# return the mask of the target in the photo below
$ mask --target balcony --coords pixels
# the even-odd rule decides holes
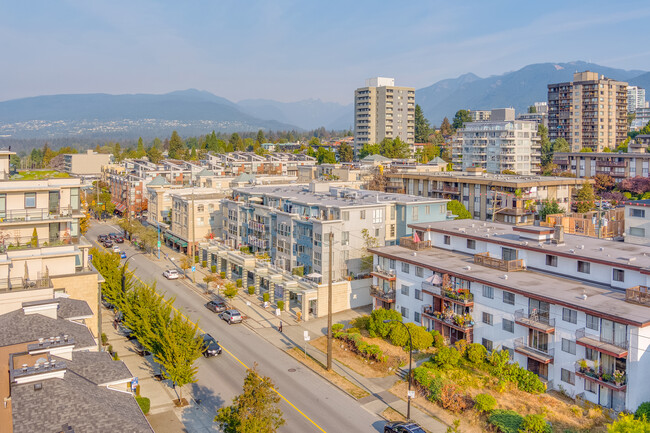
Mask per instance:
[[[507,272],[525,270],[523,259],[509,260],[504,260],[490,257],[489,251],[485,253],[474,254],[474,263],[480,265],[492,268],[501,270]]]
[[[599,385],[613,390],[622,392],[626,390],[627,382],[627,377],[626,372],[622,372],[617,370],[611,374],[597,371],[583,360],[575,364],[575,376],[597,383]]]
[[[370,295],[387,303],[394,303],[396,294],[395,290],[383,291],[379,286],[375,285],[371,285],[370,291]]]
[[[412,237],[401,237],[400,240],[399,245],[403,247],[408,248],[412,250],[419,251],[428,249],[432,248],[431,241],[420,241],[418,242],[414,241]]]
[[[0,212],[0,223],[14,223],[27,222],[68,219],[73,217],[76,215],[80,217],[83,215],[80,209],[74,210],[70,207],[65,208],[55,209],[51,210],[47,208],[29,209],[9,210],[4,212],[4,216]]]
[[[467,314],[462,315],[455,313],[449,309],[444,312],[434,311],[432,306],[423,306],[423,314],[428,317],[462,332],[466,332],[474,327],[475,323],[471,315]]]
[[[514,351],[517,352],[544,364],[553,363],[554,359],[554,349],[550,349],[545,351],[528,345],[523,342],[523,337],[514,340]]]
[[[453,193],[458,194],[459,192],[459,188],[457,187],[443,186],[443,192],[448,193]]]
[[[377,269],[373,271],[370,274],[378,278],[386,280],[392,281],[396,280],[396,276],[394,272],[394,271],[389,272],[381,269]]]
[[[596,163],[596,167],[626,167],[626,162],[603,161],[597,161]]]
[[[617,358],[623,358],[627,357],[629,344],[627,341],[619,342],[615,342],[600,336],[590,335],[586,335],[584,328],[576,330],[576,344],[601,352]]]
[[[641,305],[650,306],[650,294],[648,290],[648,287],[644,286],[636,286],[631,288],[626,289],[625,299],[627,302],[636,303]]]
[[[43,277],[40,277],[34,280],[30,279],[26,279],[21,277],[7,278],[0,279],[0,293],[5,293],[21,291],[52,288],[52,282],[48,275]]]
[[[515,313],[515,323],[548,334],[555,333],[555,318],[549,319],[546,315],[541,315],[535,311],[529,314],[525,314],[523,310],[516,310]]]

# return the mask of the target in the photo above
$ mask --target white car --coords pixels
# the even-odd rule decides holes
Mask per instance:
[[[169,280],[176,279],[178,279],[180,276],[177,270],[173,269],[168,269],[163,272],[163,276]]]
[[[120,251],[120,250],[119,246],[116,245],[112,247],[112,251],[116,253],[119,253]]]

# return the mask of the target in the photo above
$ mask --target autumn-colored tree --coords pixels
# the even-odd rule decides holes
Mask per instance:
[[[594,188],[597,193],[609,191],[613,189],[616,184],[614,180],[610,175],[604,174],[596,174],[593,178],[594,182]]]

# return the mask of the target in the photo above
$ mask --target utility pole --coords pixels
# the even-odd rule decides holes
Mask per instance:
[[[331,372],[332,366],[332,280],[333,244],[333,240],[334,236],[331,230],[328,237],[329,260],[328,267],[328,303],[327,348],[327,370]]]
[[[100,208],[99,195],[99,180],[97,180],[96,183],[96,201],[97,209],[102,209]],[[101,213],[100,211],[100,215],[101,217]],[[102,218],[97,218],[100,219]]]
[[[192,226],[191,249],[191,257],[192,269],[195,269],[196,264],[195,263],[195,212],[194,191],[194,187],[192,184],[191,205],[191,220]],[[195,284],[195,270],[193,270],[192,275],[192,280]]]

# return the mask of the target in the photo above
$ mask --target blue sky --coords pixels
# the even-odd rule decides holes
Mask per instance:
[[[452,2],[448,1],[282,0],[153,1],[149,0],[75,1],[4,1],[0,3],[0,100],[47,94],[70,93],[160,93],[189,88],[203,89],[235,101],[251,98],[269,98],[288,102],[311,98],[349,104],[354,90],[370,76],[395,76],[397,84],[419,88],[469,72],[482,76],[505,73],[532,63],[583,60],[618,68],[650,70],[650,47],[647,26],[650,16],[649,1],[509,1],[501,0]]]

